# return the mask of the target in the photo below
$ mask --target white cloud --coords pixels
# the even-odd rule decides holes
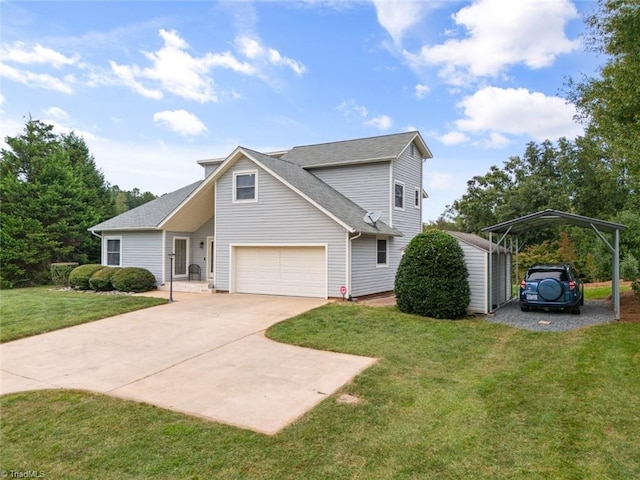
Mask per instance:
[[[392,125],[392,120],[389,116],[385,115],[382,115],[375,117],[370,120],[365,122],[363,125],[372,126],[380,130],[388,130]]]
[[[343,112],[345,116],[357,115],[363,118],[367,118],[369,113],[367,107],[360,105],[354,100],[350,99],[342,102],[337,108],[339,111]]]
[[[173,111],[164,111],[155,113],[153,117],[154,122],[163,124],[173,131],[187,137],[191,137],[200,135],[207,131],[207,128],[197,116],[184,110],[177,110]]]
[[[369,119],[369,111],[366,106],[358,104],[353,98],[342,102],[337,108],[339,111],[343,112],[344,116],[347,117],[355,116],[363,119],[363,125],[374,127],[380,130],[388,130],[393,124],[392,118],[386,115],[380,115]]]
[[[251,60],[261,60],[276,66],[284,66],[288,67],[299,76],[303,74],[306,70],[304,64],[282,55],[277,49],[263,47],[257,39],[244,35],[237,38],[235,42],[237,49],[245,56]]]
[[[583,129],[574,122],[575,107],[561,98],[548,96],[522,88],[515,89],[511,88],[505,89],[494,87],[486,87],[463,99],[458,105],[464,112],[464,118],[457,120],[454,124],[459,131],[478,134],[483,133],[508,135],[521,135],[530,137],[537,141],[548,139],[552,140],[562,137],[573,138],[582,133]],[[495,135],[488,143],[495,145],[504,144],[504,139]]]
[[[0,76],[15,82],[21,83],[33,87],[57,91],[69,94],[73,93],[72,85],[75,81],[74,76],[68,75],[61,79],[45,73],[34,73],[26,70],[22,70],[14,68],[5,64],[0,63]]]
[[[133,74],[139,73],[142,77],[158,81],[164,90],[189,100],[197,101],[201,103],[218,101],[212,80],[206,76],[211,67],[206,57],[195,58],[185,51],[188,47],[187,43],[174,31],[168,31],[161,29],[159,34],[164,40],[164,46],[156,52],[144,52],[145,56],[153,62],[153,66],[145,69],[140,72],[134,69]]]
[[[441,65],[439,76],[452,84],[460,85],[478,77],[498,77],[509,65],[523,64],[532,69],[537,69],[551,65],[559,55],[570,53],[580,47],[580,40],[569,40],[564,31],[564,27],[567,22],[578,17],[577,9],[570,0],[541,1],[537,0],[476,0],[472,4],[461,9],[451,18],[467,33],[465,38],[451,38],[438,45],[424,45],[419,53],[415,54],[405,51],[405,57],[415,67]]]
[[[484,143],[486,148],[496,149],[503,148],[507,146],[511,143],[509,139],[505,136],[499,133],[495,132],[491,132],[489,136]]]
[[[439,137],[439,139],[443,144],[448,145],[455,145],[467,142],[470,139],[467,135],[459,131],[451,131],[446,134]]]
[[[67,112],[61,108],[53,106],[49,108],[44,111],[44,114],[55,118],[62,119],[67,119],[69,116]]]
[[[400,43],[405,32],[415,25],[420,21],[428,7],[428,3],[422,1],[400,0],[373,0],[377,15],[378,22],[390,35],[396,44]]]
[[[240,61],[229,52],[215,53],[207,53],[200,57],[192,56],[188,51],[190,47],[186,41],[174,30],[159,29],[159,36],[164,40],[164,45],[157,52],[142,52],[145,57],[153,63],[150,67],[144,68],[137,65],[120,65],[113,61],[110,62],[112,79],[107,75],[96,73],[91,77],[92,84],[107,84],[120,83],[130,88],[137,93],[148,98],[159,99],[163,97],[163,92],[170,92],[182,98],[202,103],[219,101],[213,80],[209,75],[210,71],[216,67],[229,69],[241,74],[248,75],[256,75],[256,69],[248,63]],[[153,82],[154,86],[145,85],[145,81]]]
[[[427,85],[420,84],[416,84],[415,89],[415,94],[418,99],[422,99],[429,93],[430,89]]]
[[[47,64],[56,68],[60,68],[65,65],[72,65],[78,62],[79,56],[68,57],[52,49],[43,46],[39,44],[34,45],[30,47],[23,42],[18,41],[9,46],[5,45],[0,47],[0,60],[23,64]]]
[[[155,99],[160,99],[164,96],[162,91],[157,89],[149,89],[136,80],[136,76],[141,76],[140,70],[137,66],[119,65],[113,61],[109,61],[113,73],[121,84],[130,88],[135,92],[145,97]],[[109,76],[95,76],[91,79],[96,83],[114,83]]]

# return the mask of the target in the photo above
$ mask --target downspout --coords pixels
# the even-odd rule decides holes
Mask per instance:
[[[353,240],[358,239],[362,234],[362,232],[358,232],[354,237],[349,237],[349,248],[347,264],[348,275],[347,282],[347,290],[348,298],[350,299],[352,298],[351,291],[352,277],[351,273],[352,271],[351,267],[352,261],[352,244]]]
[[[103,239],[102,235],[101,235],[97,233],[93,230],[90,230],[91,234],[94,236],[95,236],[100,239],[101,250],[100,253],[100,262],[102,263],[104,260],[103,254],[103,250],[102,239]]]

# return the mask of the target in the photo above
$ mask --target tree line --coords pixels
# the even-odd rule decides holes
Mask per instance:
[[[468,181],[466,193],[452,204],[431,227],[478,232],[484,227],[548,208],[552,208],[624,224],[629,227],[620,234],[623,265],[637,266],[640,255],[640,81],[640,3],[636,0],[599,0],[595,13],[586,19],[589,34],[587,46],[607,58],[597,75],[567,82],[567,99],[577,107],[577,120],[585,125],[585,134],[574,140],[563,138],[526,145],[523,155],[509,158],[500,167],[494,166],[484,175],[474,177]],[[38,284],[48,281],[50,263],[58,262],[100,262],[100,242],[86,228],[156,198],[151,192],[125,191],[108,184],[83,139],[75,134],[54,134],[53,126],[29,118],[21,135],[4,139],[9,147],[0,152],[0,288]],[[591,232],[576,227],[535,232],[525,241],[529,244],[521,257],[523,263],[537,261],[571,261],[593,281],[610,277],[611,256],[601,241]]]
[[[48,283],[51,262],[100,263],[100,241],[87,230],[91,226],[155,198],[150,192],[141,193],[138,189],[123,192],[116,186],[110,186],[98,168],[84,140],[73,132],[68,134],[54,134],[53,126],[31,118],[26,122],[23,132],[17,136],[4,138],[9,148],[1,150],[0,163],[0,289]]]
[[[622,276],[638,277],[638,261],[640,257],[640,81],[640,3],[635,0],[600,0],[594,13],[585,19],[588,29],[587,46],[607,59],[595,76],[569,80],[565,83],[567,99],[577,107],[576,120],[585,126],[584,134],[574,140],[562,138],[527,144],[522,156],[511,157],[500,166],[493,165],[486,174],[468,180],[465,194],[451,204],[431,227],[479,233],[482,228],[550,208],[627,225],[621,233]],[[563,227],[532,232],[524,240],[528,245],[521,254],[522,263],[566,261],[574,263],[590,280],[611,279],[611,256],[602,241],[592,232],[575,227]]]

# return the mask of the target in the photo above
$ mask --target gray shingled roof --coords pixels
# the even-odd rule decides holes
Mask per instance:
[[[402,236],[401,232],[380,221],[376,222],[376,228],[363,220],[367,211],[319,179],[314,175],[297,165],[282,159],[277,159],[246,148],[241,149],[250,154],[252,158],[274,173],[322,207],[355,231],[370,234]]]
[[[399,236],[401,232],[380,221],[374,227],[363,220],[367,211],[304,169],[304,167],[354,163],[368,161],[395,159],[419,133],[415,132],[402,133],[368,138],[296,147],[277,158],[282,152],[272,156],[241,147],[257,161],[273,172],[351,229],[362,233]],[[199,181],[157,199],[90,228],[95,231],[145,229],[154,229],[189,197],[203,181]]]
[[[192,193],[203,181],[198,181],[173,192],[164,195],[156,199],[103,222],[90,228],[89,230],[97,231],[120,230],[145,229],[154,229]]]
[[[358,161],[396,159],[419,132],[414,131],[403,133],[367,138],[305,146],[297,146],[282,156],[283,160],[305,167],[360,162]]]

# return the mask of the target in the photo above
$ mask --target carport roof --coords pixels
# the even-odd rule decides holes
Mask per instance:
[[[579,226],[585,228],[594,228],[602,232],[612,233],[618,230],[624,230],[626,226],[593,218],[552,209],[547,209],[498,224],[483,228],[482,232],[491,232],[508,233],[514,235],[518,235],[523,233],[550,225],[565,224]]]

